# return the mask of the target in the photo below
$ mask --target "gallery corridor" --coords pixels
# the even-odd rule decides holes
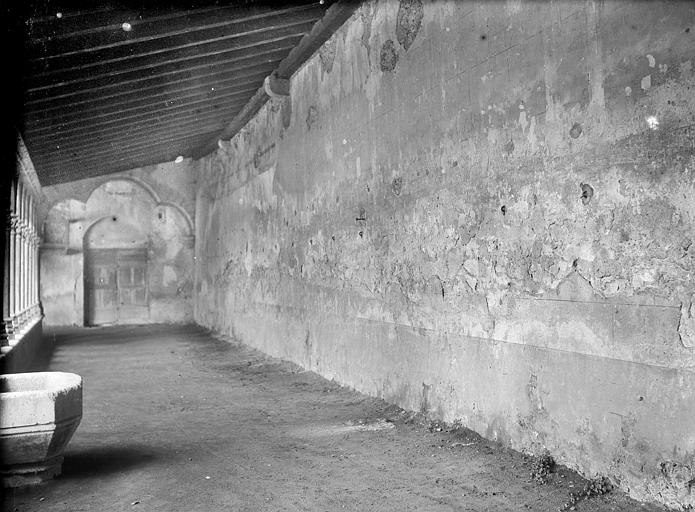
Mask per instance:
[[[231,340],[221,340],[197,327],[142,326],[81,329],[45,330],[44,336],[54,336],[56,345],[49,370],[77,372],[84,378],[84,417],[66,452],[62,476],[42,486],[7,491],[3,498],[3,511],[241,511],[426,510],[495,511],[516,510],[555,511],[568,504],[571,492],[580,493],[586,482],[562,467],[551,473],[545,485],[530,478],[535,461],[485,440],[466,430],[440,424],[338,386],[292,364],[274,360]],[[577,502],[576,511],[658,510],[632,501],[617,491]]]

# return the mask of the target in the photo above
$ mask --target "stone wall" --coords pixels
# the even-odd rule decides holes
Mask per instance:
[[[196,164],[188,160],[181,164],[171,163],[95,178],[43,188],[51,205],[43,224],[43,240],[41,256],[41,292],[47,325],[83,325],[85,319],[84,282],[85,248],[146,247],[148,257],[147,274],[148,304],[147,313],[137,320],[142,323],[159,322],[181,323],[192,322],[193,250],[193,220],[195,193]]]
[[[286,358],[359,390],[446,421],[458,421],[488,437],[536,454],[547,448],[561,462],[590,476],[606,475],[633,496],[677,506],[695,505],[695,315],[693,274],[695,251],[695,93],[695,5],[685,2],[429,2],[394,0],[366,4],[291,80],[291,100],[269,102],[237,136],[201,163],[196,210],[195,318],[200,324],[232,335],[275,356]]]

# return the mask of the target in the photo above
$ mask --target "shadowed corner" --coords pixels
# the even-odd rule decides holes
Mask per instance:
[[[96,477],[134,470],[139,467],[147,466],[158,458],[153,451],[141,446],[110,446],[74,451],[65,454],[60,479],[73,479],[92,477]]]

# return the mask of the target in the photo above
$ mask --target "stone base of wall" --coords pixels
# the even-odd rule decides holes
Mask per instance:
[[[390,322],[313,312],[304,308],[261,303],[249,301],[226,310],[225,319],[200,318],[201,323],[274,356],[289,360],[341,384],[435,419],[460,422],[484,436],[526,453],[538,455],[548,449],[558,461],[590,478],[608,474],[614,483],[637,499],[652,501],[656,495],[672,506],[690,503],[689,479],[692,454],[673,449],[673,439],[687,438],[695,408],[693,401],[676,402],[671,397],[674,389],[687,396],[695,392],[689,371],[609,358],[441,332]]]
[[[54,346],[52,339],[43,336],[43,328],[42,321],[38,321],[34,326],[29,329],[21,339],[14,345],[10,351],[0,356],[0,373],[4,374],[11,373],[18,373],[42,370],[51,356]]]

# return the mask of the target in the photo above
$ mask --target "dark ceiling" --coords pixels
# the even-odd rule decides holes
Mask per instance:
[[[71,181],[173,160],[178,156],[200,156],[211,151],[220,135],[231,138],[230,122],[239,127],[268,99],[260,89],[266,76],[274,72],[287,79],[345,20],[355,7],[307,0],[284,5],[250,2],[199,4],[185,8],[156,4],[158,8],[131,9],[108,4],[84,9],[47,8],[44,2],[41,14],[36,12],[25,22],[27,34],[24,53],[22,134],[42,185]]]

